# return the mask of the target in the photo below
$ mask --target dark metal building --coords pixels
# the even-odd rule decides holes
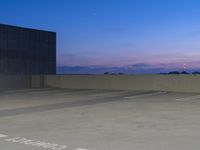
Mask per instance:
[[[56,34],[55,32],[51,32],[26,28],[0,24],[0,74],[39,74],[37,75],[44,74],[56,74]]]

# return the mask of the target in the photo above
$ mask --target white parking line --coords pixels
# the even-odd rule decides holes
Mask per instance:
[[[196,96],[192,96],[181,98],[176,99],[176,101],[189,101],[193,100],[198,99],[200,98],[200,95],[194,95]]]
[[[88,96],[95,97],[109,96],[109,95],[113,96],[111,95],[118,95],[124,93],[124,91],[120,92],[111,92],[101,93],[88,95]]]
[[[0,138],[4,138],[9,136],[8,135],[0,134]]]
[[[61,96],[64,95],[69,95],[73,93],[56,93],[55,95]]]
[[[53,93],[60,91],[58,90],[42,90],[40,91],[31,91],[26,93],[29,94],[38,94],[36,93],[43,94],[44,92],[44,94],[48,93],[52,93],[55,92]]]
[[[168,92],[156,92],[152,93],[139,95],[131,96],[123,97],[126,99],[139,98],[141,97],[152,96],[163,94],[166,94]]]
[[[52,143],[39,141],[25,138],[19,137],[9,137],[9,136],[4,134],[0,134],[1,141],[13,143],[18,144],[22,144],[27,146],[31,146],[37,148],[35,147],[40,148],[52,150],[67,150],[69,147],[67,145],[63,145]],[[74,150],[87,150],[89,149],[81,148],[77,148],[77,149]]]

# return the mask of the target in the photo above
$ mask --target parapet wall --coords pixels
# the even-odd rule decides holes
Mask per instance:
[[[165,91],[186,92],[191,92],[200,93],[200,76],[198,75],[133,75],[117,76],[107,75],[109,76],[101,75],[49,75],[44,77],[44,85],[47,87],[65,88],[84,89],[102,89],[123,90],[154,90]]]
[[[101,75],[56,75],[34,76],[30,76],[10,75],[12,76],[6,75],[0,75],[0,89],[3,88],[41,88],[45,87],[60,88],[86,89],[98,89],[121,90],[151,90],[166,91],[183,92],[187,92],[200,93],[200,75],[145,75],[119,76],[115,76],[107,75],[109,76]]]
[[[31,86],[31,76],[17,75],[0,75],[0,89],[5,88],[30,88]]]

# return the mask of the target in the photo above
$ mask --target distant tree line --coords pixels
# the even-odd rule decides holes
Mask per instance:
[[[171,71],[173,72],[165,73],[159,73],[162,75],[192,75],[190,74],[196,75],[200,75],[200,72],[196,71],[191,73],[184,71],[181,72],[177,71]],[[114,73],[110,72],[112,73],[108,72],[105,72],[104,75],[126,75],[123,73]]]
[[[196,75],[200,75],[200,72],[196,71],[191,73],[184,71],[181,72],[177,71],[171,71],[173,72],[165,73],[159,73],[161,74],[168,75],[172,75],[172,74],[176,75],[180,74],[189,75],[191,74]]]
[[[124,73],[115,73],[105,72],[104,75],[124,75]]]

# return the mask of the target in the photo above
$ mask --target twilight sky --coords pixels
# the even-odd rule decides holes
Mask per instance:
[[[57,32],[57,66],[78,66],[119,67],[136,66],[140,64],[143,66],[150,66],[153,68],[181,68],[185,65],[189,68],[200,68],[200,0],[0,0],[0,23],[50,30]]]

